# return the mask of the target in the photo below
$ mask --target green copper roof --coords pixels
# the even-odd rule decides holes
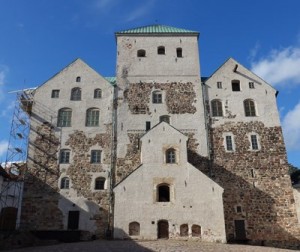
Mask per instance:
[[[160,25],[148,25],[150,26],[145,26],[116,32],[116,35],[129,34],[191,34],[196,35],[200,34],[196,31],[193,31],[180,28],[170,27],[172,26]]]
[[[116,83],[116,77],[103,77],[114,86]]]

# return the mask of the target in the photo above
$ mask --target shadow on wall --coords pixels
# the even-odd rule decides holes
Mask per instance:
[[[208,169],[210,161],[194,152],[190,150],[188,152],[188,161],[224,188],[223,198],[225,221],[227,241],[235,243],[244,243],[285,248],[300,249],[299,233],[297,225],[298,221],[297,218],[292,190],[290,184],[289,177],[286,178],[280,174],[275,178],[270,178],[276,176],[276,171],[261,168],[262,177],[250,179],[247,181],[241,176],[237,175],[239,173],[245,177],[245,171],[248,167],[243,167],[244,171],[236,168],[234,162],[230,165],[235,173],[213,162],[211,171]],[[265,191],[260,190],[261,186]],[[286,188],[288,193],[284,192]]]

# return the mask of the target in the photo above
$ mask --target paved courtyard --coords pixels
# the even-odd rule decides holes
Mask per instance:
[[[8,250],[11,252],[53,252],[99,252],[119,252],[123,251],[136,252],[140,251],[145,252],[151,251],[166,252],[212,252],[210,251],[219,252],[236,252],[240,251],[245,252],[275,252],[294,251],[296,250],[279,249],[275,248],[254,246],[242,245],[236,245],[208,243],[196,241],[172,241],[168,240],[148,241],[109,241],[99,240],[97,241],[84,242],[74,243],[67,243],[48,246],[32,247],[20,249],[12,250]]]

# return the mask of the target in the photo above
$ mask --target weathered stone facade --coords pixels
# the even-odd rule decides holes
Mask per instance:
[[[191,239],[220,242],[233,241],[271,245],[296,247],[300,237],[298,221],[293,193],[287,170],[286,153],[276,103],[276,90],[233,59],[229,59],[208,78],[201,78],[198,49],[198,33],[189,31],[182,32],[176,29],[172,32],[121,32],[116,34],[117,46],[117,73],[114,81],[105,79],[79,59],[75,61],[40,87],[34,93],[28,161],[28,172],[25,182],[22,215],[22,228],[61,230],[78,229],[85,232],[88,238],[104,236],[112,231],[115,238],[154,239],[160,238]],[[77,225],[70,225],[71,216],[74,212],[78,213]],[[76,100],[69,97],[75,89],[77,93]],[[65,159],[61,160],[62,151],[67,152]],[[154,102],[153,96],[159,93],[159,99]],[[63,179],[68,179],[68,184],[62,185]]]

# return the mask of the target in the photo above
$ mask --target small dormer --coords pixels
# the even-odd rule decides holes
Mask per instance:
[[[141,139],[141,155],[142,163],[145,164],[157,163],[157,164],[165,166],[170,166],[181,165],[187,162],[187,142],[188,138],[180,132],[171,126],[167,123],[163,121],[154,127],[145,134]]]

